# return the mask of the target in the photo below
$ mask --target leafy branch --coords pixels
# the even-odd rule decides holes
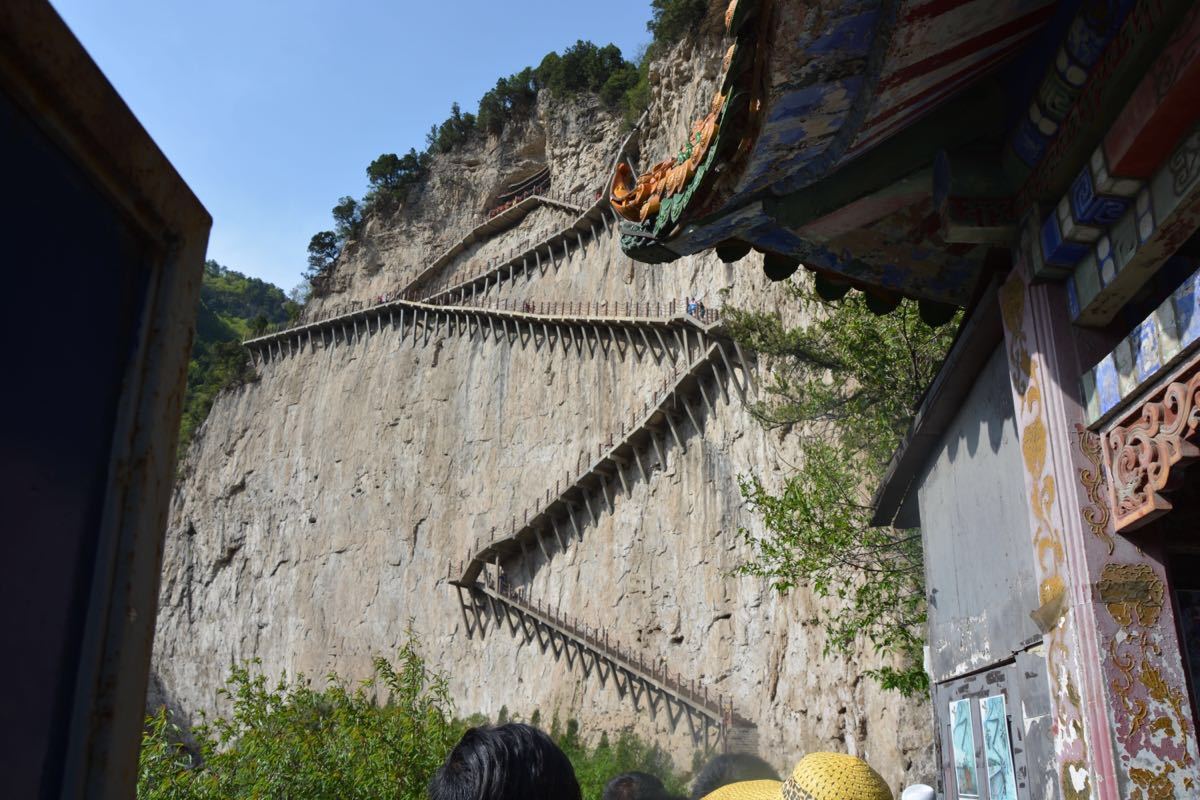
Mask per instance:
[[[921,664],[925,617],[922,550],[919,533],[871,525],[870,495],[910,423],[912,412],[949,348],[954,325],[932,330],[921,321],[915,304],[905,303],[886,317],[871,314],[861,296],[853,296],[832,307],[819,299],[810,287],[795,282],[787,288],[810,322],[798,328],[786,328],[778,315],[727,308],[724,319],[733,338],[766,359],[771,372],[764,399],[750,409],[764,427],[787,431],[798,438],[802,461],[778,492],[769,491],[757,476],[739,477],[742,494],[766,530],[760,537],[743,528],[740,535],[754,547],[754,557],[739,568],[742,574],[766,577],[780,593],[804,585],[819,596],[839,601],[817,615],[827,637],[825,651],[851,657],[864,640],[879,654],[899,656],[902,667],[888,666],[867,672],[883,686],[906,695],[926,691],[928,681]]]

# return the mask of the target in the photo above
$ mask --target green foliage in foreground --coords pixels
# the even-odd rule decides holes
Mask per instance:
[[[316,690],[304,677],[269,685],[265,677],[245,667],[234,667],[224,692],[233,704],[232,717],[216,719],[192,730],[197,750],[190,751],[179,745],[180,735],[164,710],[148,718],[140,752],[138,796],[142,800],[215,800],[219,798],[303,798],[307,800],[387,798],[406,800],[424,799],[427,782],[469,725],[485,722],[480,719],[457,721],[444,676],[427,669],[411,634],[394,668],[386,659],[376,659],[374,676],[352,689],[332,674],[323,690]],[[623,732],[612,745],[604,735],[594,747],[582,742],[574,720],[561,731],[556,720],[550,731],[573,762],[586,800],[599,800],[605,782],[617,773],[635,769],[658,774],[669,785],[680,789],[682,780],[672,773],[670,759],[659,749]],[[537,711],[529,723],[539,724]]]
[[[249,277],[210,260],[205,265],[192,352],[188,368],[188,380],[180,426],[179,455],[184,453],[196,430],[206,419],[216,395],[224,388],[246,382],[253,374],[241,340],[265,329],[267,325],[285,323],[300,311],[278,287],[256,278]]]
[[[741,568],[742,573],[768,577],[781,593],[805,585],[818,595],[840,601],[817,617],[827,636],[826,651],[850,656],[864,639],[880,653],[901,656],[902,668],[885,667],[868,673],[885,687],[907,695],[927,690],[927,677],[922,668],[925,614],[922,553],[919,532],[872,527],[870,497],[910,423],[914,409],[948,351],[956,324],[932,330],[921,321],[915,303],[906,302],[889,315],[874,316],[858,293],[833,306],[820,300],[808,286],[794,283],[788,289],[813,322],[801,328],[785,329],[778,315],[725,310],[726,323],[735,339],[768,358],[772,379],[754,413],[766,427],[786,429],[801,438],[802,462],[777,494],[768,490],[756,476],[740,477],[742,493],[764,524],[766,535],[760,538],[743,529],[742,534],[756,549],[756,558]]]
[[[673,794],[686,795],[683,777],[675,773],[671,758],[658,745],[649,745],[627,731],[619,733],[614,744],[605,732],[594,747],[580,740],[578,724],[570,719],[564,732],[555,720],[550,729],[550,734],[571,760],[585,800],[600,800],[604,787],[611,778],[628,771],[639,771],[656,775]]]

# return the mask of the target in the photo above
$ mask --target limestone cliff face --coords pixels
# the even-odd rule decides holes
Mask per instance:
[[[260,380],[220,396],[188,455],[174,499],[167,541],[153,670],[164,697],[186,713],[219,707],[217,693],[230,661],[259,657],[268,673],[366,675],[372,656],[394,654],[411,624],[431,665],[448,673],[460,713],[573,715],[586,731],[627,727],[663,743],[686,765],[692,748],[687,735],[634,710],[628,700],[500,629],[469,638],[447,567],[539,503],[583,453],[618,435],[622,424],[671,376],[676,364],[633,353],[571,351],[446,327],[415,340],[387,327],[367,338],[298,353],[260,366]],[[760,752],[783,770],[811,749],[842,750],[866,756],[893,784],[933,775],[928,705],[880,693],[860,672],[878,663],[866,654],[855,665],[822,656],[823,632],[810,623],[815,601],[802,590],[783,598],[761,580],[729,575],[750,553],[737,530],[762,531],[740,497],[736,477],[753,471],[775,485],[798,457],[792,439],[765,431],[750,417],[732,386],[709,409],[697,408],[701,430],[685,433],[685,450],[670,442],[649,471],[549,559],[537,552],[505,568],[532,593],[713,691],[732,696],[737,711],[758,724]],[[601,186],[624,132],[618,120],[592,101],[542,98],[535,120],[479,147],[436,159],[430,183],[390,219],[372,219],[338,265],[329,293],[308,310],[313,317],[396,290],[463,234],[505,184],[549,165],[556,189],[585,194]],[[632,264],[620,251],[615,236],[601,233],[567,260],[491,289],[487,301],[664,303],[700,294],[711,308],[726,302],[793,313],[763,277],[755,257],[729,267],[707,255],[659,267]],[[687,121],[706,105],[720,54],[684,46],[655,67],[654,105],[643,133],[642,162],[660,157],[685,134]],[[561,227],[572,214],[545,206],[510,229],[446,264],[451,275]]]

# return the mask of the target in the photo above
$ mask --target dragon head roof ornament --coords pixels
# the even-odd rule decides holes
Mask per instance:
[[[864,292],[871,310],[886,314],[905,297],[920,301],[923,315],[932,325],[946,320],[974,297],[982,275],[994,267],[993,252],[1015,238],[1009,189],[999,169],[969,171],[968,164],[1000,162],[989,149],[1006,128],[1004,81],[984,79],[1015,59],[1055,9],[1052,0],[952,0],[936,4],[907,0],[735,0],[727,7],[724,72],[704,117],[694,122],[682,147],[638,176],[627,161],[616,164],[608,199],[621,221],[621,249],[637,262],[660,264],[713,248],[725,262],[737,261],[753,250],[763,253],[763,270],[772,281],[788,278],[802,265],[816,274],[816,290],[829,301],[854,289]],[[995,224],[951,227],[949,223],[968,213]],[[982,199],[945,190],[969,186]],[[974,187],[975,172],[995,183]],[[948,153],[953,169],[937,171]]]

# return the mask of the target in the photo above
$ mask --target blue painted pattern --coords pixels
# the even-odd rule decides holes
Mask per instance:
[[[1069,196],[1070,206],[1073,218],[1081,224],[1106,227],[1117,222],[1129,205],[1129,199],[1097,193],[1090,168],[1085,168],[1072,184]]]
[[[1045,221],[1042,226],[1040,239],[1042,258],[1048,264],[1066,267],[1072,266],[1086,255],[1089,249],[1087,244],[1069,240],[1064,237],[1057,215],[1052,213]]]
[[[1126,399],[1137,393],[1173,365],[1184,352],[1193,352],[1200,347],[1200,270],[1194,270],[1181,285],[1107,355],[1081,378],[1082,395],[1086,406],[1088,423],[1093,422],[1116,408]]]

